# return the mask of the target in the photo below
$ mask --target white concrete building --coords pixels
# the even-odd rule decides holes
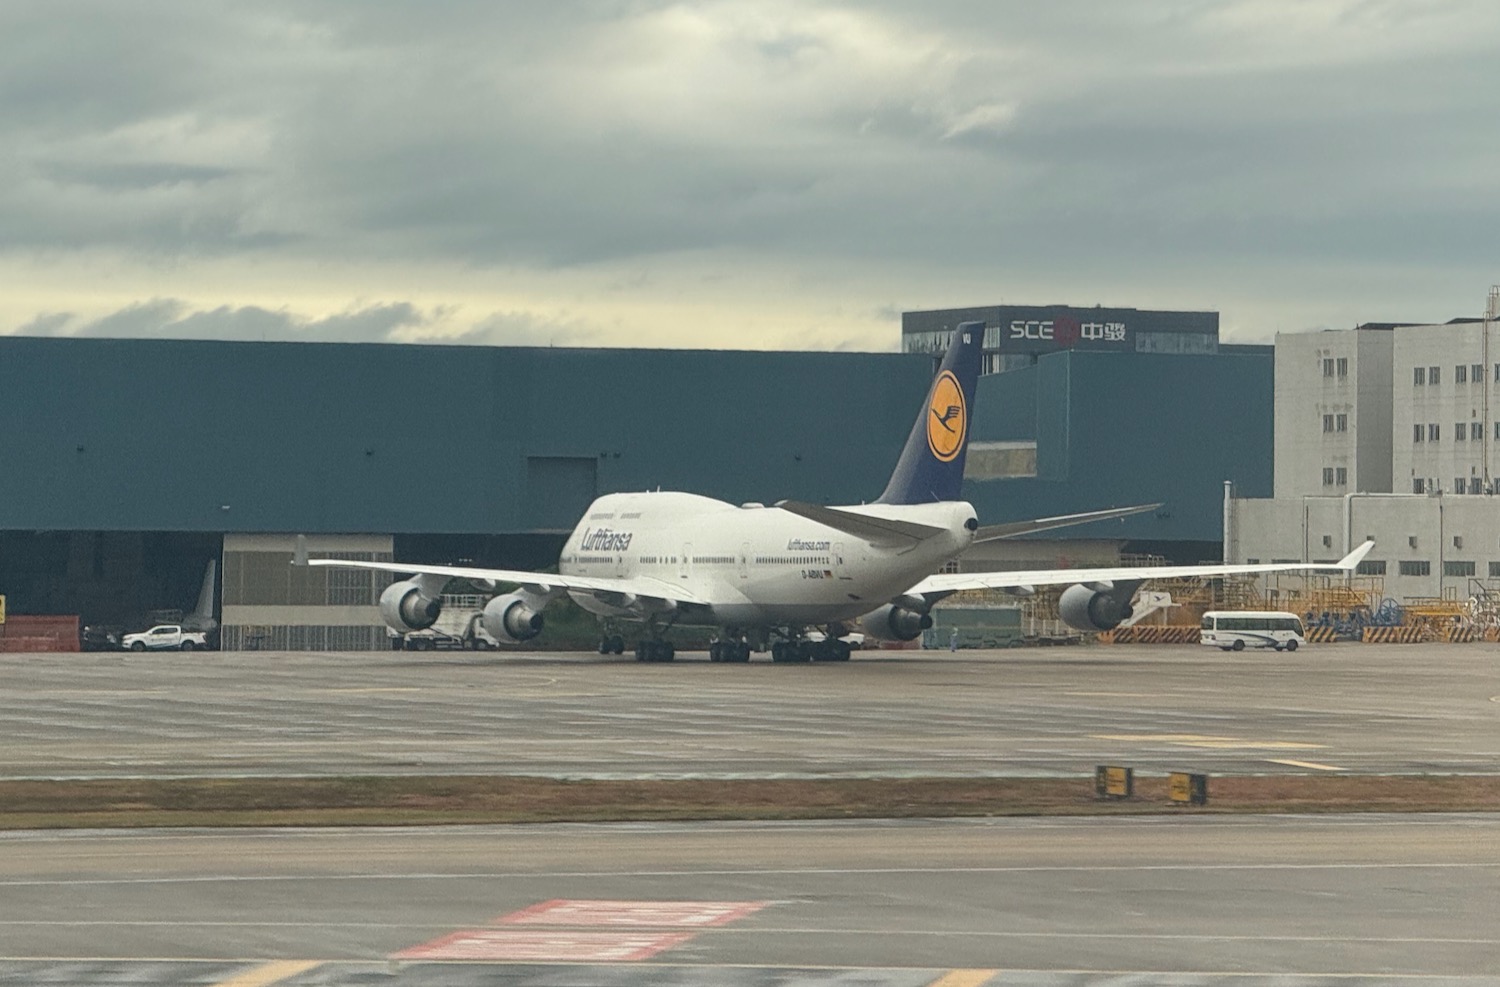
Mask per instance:
[[[1500,289],[1491,289],[1486,319],[1417,326],[1365,326],[1352,330],[1277,336],[1276,345],[1274,499],[1225,501],[1225,557],[1236,562],[1333,561],[1369,537],[1377,543],[1360,572],[1384,577],[1388,597],[1472,596],[1486,580],[1500,580],[1500,386]]]
[[[1297,334],[1277,334],[1275,346],[1274,440],[1275,457],[1273,483],[1274,497],[1324,496],[1355,491],[1391,491],[1391,414],[1392,334],[1390,326],[1363,326],[1356,329]]]

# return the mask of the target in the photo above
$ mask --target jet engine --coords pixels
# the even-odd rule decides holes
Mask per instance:
[[[389,628],[398,633],[427,629],[435,623],[441,611],[441,601],[438,596],[429,594],[415,579],[392,584],[383,591],[379,599],[379,609],[382,617]]]
[[[916,639],[923,630],[930,628],[934,623],[930,614],[902,607],[895,604],[889,604],[861,617],[858,622],[862,631],[869,637],[885,641],[910,641]]]
[[[534,602],[521,593],[492,598],[485,607],[482,617],[485,630],[498,641],[514,644],[529,640],[537,636],[544,627],[543,613],[533,606]]]
[[[1059,600],[1059,612],[1061,619],[1071,627],[1081,631],[1105,631],[1113,629],[1133,614],[1131,602],[1137,585],[1133,583],[1128,585],[1101,584],[1073,585],[1064,591]]]

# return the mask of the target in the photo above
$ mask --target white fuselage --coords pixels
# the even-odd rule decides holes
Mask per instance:
[[[610,494],[595,500],[566,543],[559,559],[560,574],[604,578],[648,577],[676,587],[705,602],[709,612],[691,613],[686,621],[733,627],[811,625],[852,619],[883,606],[958,555],[972,540],[973,507],[965,502],[947,502],[917,505],[865,505],[838,508],[851,513],[907,521],[943,529],[943,533],[901,548],[878,546],[792,513],[771,507],[742,507],[698,495],[674,492]],[[606,616],[639,616],[639,609],[611,605],[582,592],[570,594],[584,609]]]

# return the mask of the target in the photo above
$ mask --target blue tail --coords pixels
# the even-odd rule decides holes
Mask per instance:
[[[969,434],[974,396],[980,367],[985,326],[982,321],[960,323],[886,488],[876,503],[895,504],[915,504],[959,500]]]

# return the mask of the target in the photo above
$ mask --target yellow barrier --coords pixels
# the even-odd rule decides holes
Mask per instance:
[[[1329,626],[1314,626],[1306,629],[1306,640],[1310,643],[1331,643],[1336,641],[1336,628]]]
[[[1421,628],[1412,626],[1382,627],[1365,627],[1362,639],[1363,643],[1421,643]]]
[[[1196,644],[1200,642],[1201,629],[1196,626],[1179,626],[1137,625],[1130,627],[1123,627],[1100,633],[1097,638],[1100,643],[1109,644]]]

